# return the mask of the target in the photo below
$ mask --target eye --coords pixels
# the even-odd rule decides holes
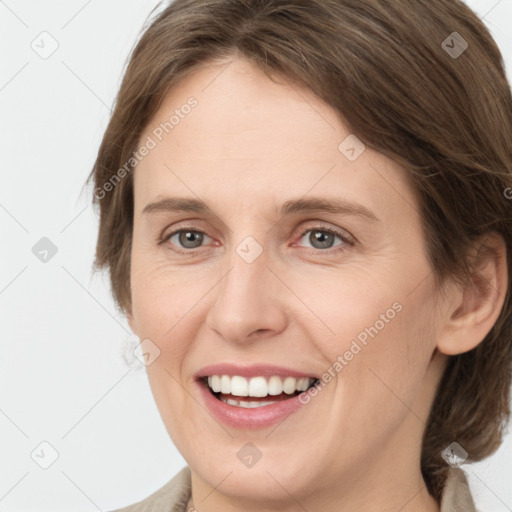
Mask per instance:
[[[163,236],[159,243],[169,242],[177,248],[173,249],[183,253],[200,247],[205,239],[206,238],[211,240],[211,238],[203,232],[199,230],[187,228],[182,228]],[[179,250],[184,249],[186,250]]]
[[[321,226],[318,226],[306,229],[301,233],[299,241],[309,233],[306,239],[311,245],[312,249],[321,250],[329,249],[333,247],[338,247],[341,245],[343,250],[345,245],[354,245],[354,241],[345,233],[334,229]],[[337,237],[342,242],[339,244],[333,245]]]
[[[351,236],[344,232],[332,228],[321,226],[316,226],[302,231],[300,235],[299,241],[305,238],[315,253],[319,251],[325,252],[329,249],[339,247],[338,251],[344,251],[347,245],[350,246],[354,245],[354,241]],[[189,253],[203,246],[203,242],[213,239],[207,235],[203,231],[189,227],[183,227],[173,231],[167,235],[163,235],[159,241],[159,244],[170,242],[172,250],[182,254]],[[341,242],[335,245],[336,238]],[[305,237],[309,232],[309,237]]]

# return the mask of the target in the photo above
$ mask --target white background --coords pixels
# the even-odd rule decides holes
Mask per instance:
[[[0,141],[2,153],[0,199],[0,322],[2,333],[0,367],[0,511],[106,511],[139,501],[166,483],[185,463],[169,438],[152,397],[145,371],[140,365],[122,359],[123,348],[137,342],[113,304],[105,275],[91,273],[97,230],[97,218],[91,204],[91,189],[81,189],[92,167],[119,83],[126,58],[156,0],[71,0],[65,1],[0,0],[0,38],[3,55],[0,70]],[[498,453],[481,463],[465,466],[479,510],[487,512],[512,511],[512,437],[510,433]],[[512,73],[512,0],[470,0],[469,5],[483,18],[503,51],[510,80]],[[58,49],[48,59],[42,59],[30,45],[45,30],[58,42]],[[44,236],[56,244],[58,252],[47,264],[36,259],[31,248]],[[58,452],[58,459],[47,469],[42,469],[30,456],[36,447],[40,462],[52,452],[39,444],[45,440]]]

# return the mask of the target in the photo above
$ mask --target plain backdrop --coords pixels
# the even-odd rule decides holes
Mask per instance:
[[[148,14],[159,3],[155,0],[72,0],[64,1],[0,0],[0,34],[2,62],[0,68],[0,142],[1,146],[0,227],[0,324],[2,329],[0,367],[0,511],[70,512],[108,511],[141,500],[167,482],[186,463],[169,438],[152,397],[145,370],[135,357],[123,357],[137,342],[112,302],[106,274],[91,275],[98,221],[91,204],[91,189],[81,190],[92,167],[121,78],[123,66]],[[512,511],[512,438],[509,434],[499,451],[484,462],[465,466],[479,510],[487,512]],[[509,79],[512,74],[512,0],[470,0],[469,5],[482,17],[503,51]]]

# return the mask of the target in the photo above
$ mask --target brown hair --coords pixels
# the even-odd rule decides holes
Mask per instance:
[[[482,21],[460,0],[231,0],[176,0],[160,12],[152,12],[143,34],[133,50],[90,178],[94,178],[96,190],[93,202],[100,208],[100,224],[95,263],[97,269],[108,267],[114,297],[122,312],[130,311],[130,259],[133,213],[133,155],[142,132],[171,87],[187,73],[208,61],[243,56],[264,69],[303,84],[334,109],[353,134],[370,147],[403,164],[410,172],[410,180],[418,194],[429,259],[439,284],[449,276],[463,280],[470,275],[469,250],[478,238],[495,230],[502,235],[507,245],[508,285],[504,306],[494,327],[474,350],[450,357],[436,395],[424,435],[420,465],[430,494],[439,501],[449,468],[439,453],[455,440],[469,453],[468,461],[479,461],[498,449],[510,412],[512,305],[511,297],[512,251],[512,99],[500,51]]]

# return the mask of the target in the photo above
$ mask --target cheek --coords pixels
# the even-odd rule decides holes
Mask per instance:
[[[299,313],[299,305],[303,313],[295,317],[294,321],[300,323],[313,337],[332,359],[350,348],[351,342],[357,338],[363,347],[366,340],[368,346],[373,339],[386,337],[385,333],[390,331],[390,327],[403,316],[401,298],[405,295],[399,285],[383,278],[384,272],[380,271],[380,278],[373,272],[353,266],[345,269],[333,269],[310,272],[307,278],[303,277],[305,273],[301,272],[301,276],[290,276],[295,295],[302,300],[296,308],[295,313]]]
[[[407,417],[414,408],[417,416],[424,417],[423,404],[416,404],[435,344],[431,331],[432,318],[425,306],[427,299],[416,298],[413,302],[410,298],[400,303],[400,311],[387,323],[378,316],[368,319],[368,323],[351,338],[352,342],[360,346],[360,350],[346,367],[341,374],[342,383],[346,386],[346,392],[358,399],[352,403],[355,408],[358,402],[368,404],[367,413],[370,423],[374,421],[397,425],[400,418]],[[378,313],[383,313],[386,320],[386,309],[382,308]],[[366,340],[361,344],[360,339]]]
[[[407,279],[393,279],[390,273],[387,280],[384,272],[379,273],[380,279],[367,273],[351,271],[345,275],[338,275],[335,279],[315,281],[322,284],[309,290],[307,296],[307,305],[316,315],[315,326],[320,322],[320,328],[302,323],[303,327],[308,329],[328,364],[324,371],[335,374],[340,386],[340,392],[367,393],[371,403],[388,396],[392,391],[405,398],[412,397],[426,370],[434,347],[432,304],[433,297],[428,284],[418,287],[412,294]],[[304,295],[306,291],[304,284],[295,288]]]
[[[132,264],[131,279],[131,286],[133,313],[136,320],[140,337],[153,337],[163,340],[168,338],[170,330],[174,329],[201,300],[207,292],[209,280],[197,276],[193,276],[190,269],[175,269],[171,270],[164,264],[158,264],[148,258],[135,257]]]

